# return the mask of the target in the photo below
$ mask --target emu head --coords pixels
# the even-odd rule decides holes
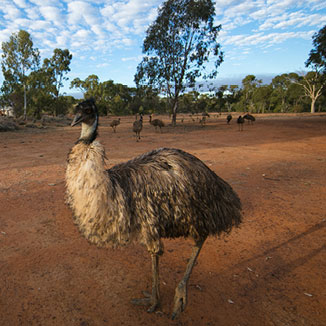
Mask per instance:
[[[74,126],[82,122],[87,124],[92,125],[97,118],[98,114],[94,99],[88,99],[78,104],[75,108],[75,116],[70,126]]]
[[[82,125],[81,135],[79,139],[85,142],[90,143],[95,139],[97,135],[98,117],[98,113],[97,108],[93,99],[88,99],[78,104],[75,108],[75,116],[71,124],[72,127],[77,125],[81,123]]]

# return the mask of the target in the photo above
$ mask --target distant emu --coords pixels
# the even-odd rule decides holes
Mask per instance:
[[[67,201],[73,212],[75,222],[81,232],[90,242],[99,246],[114,245],[123,245],[136,241],[145,245],[152,258],[152,293],[146,298],[132,300],[136,304],[149,304],[148,312],[154,312],[160,305],[159,276],[159,257],[164,251],[162,238],[191,237],[195,243],[182,280],[176,286],[172,316],[173,320],[185,309],[187,302],[187,283],[203,244],[209,235],[216,236],[230,232],[233,227],[239,225],[242,219],[240,199],[230,186],[196,157],[179,149],[165,148],[156,149],[106,170],[105,165],[106,158],[104,149],[100,143],[96,141],[98,124],[98,112],[94,100],[86,100],[77,105],[76,114],[71,125],[82,124],[80,138],[69,152],[66,171],[66,187]]]
[[[232,115],[230,114],[229,114],[226,119],[227,120],[227,124],[231,124],[230,123],[232,119]]]
[[[239,116],[237,120],[238,125],[239,127],[239,131],[243,131],[244,118],[241,116]]]
[[[254,116],[248,113],[246,114],[242,117],[248,121],[248,124],[254,124],[252,123],[256,120]]]
[[[117,119],[119,120],[113,120],[110,125],[112,128],[115,134],[116,131],[116,127],[120,124],[120,118]]]
[[[203,127],[206,125],[206,116],[202,116],[202,117],[199,121],[199,122],[202,128]]]
[[[151,116],[150,114],[149,119],[150,124],[154,126],[156,131],[158,126],[159,127],[161,132],[162,132],[162,127],[166,126],[165,125],[163,121],[159,119],[156,119],[152,120],[152,114]]]
[[[144,116],[140,115],[140,119],[135,121],[134,120],[133,127],[133,131],[135,132],[136,136],[136,141],[138,142],[140,139],[141,138],[140,135],[141,132],[143,127],[143,117]]]

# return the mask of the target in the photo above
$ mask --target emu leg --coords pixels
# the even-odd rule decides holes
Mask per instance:
[[[186,270],[182,279],[177,286],[175,292],[174,302],[174,306],[172,316],[172,320],[173,320],[185,309],[187,302],[187,284],[196,261],[201,249],[205,239],[202,240],[197,242],[196,243],[192,250],[192,253],[189,260],[187,265]]]
[[[159,256],[156,254],[151,254],[152,262],[152,293],[143,292],[145,296],[145,298],[138,299],[134,299],[133,298],[132,303],[138,305],[150,305],[149,310],[148,308],[147,312],[153,312],[158,308],[160,304],[159,283]]]
[[[150,307],[147,311],[150,312],[154,312],[157,307],[158,307],[160,303],[159,284],[159,257],[156,253],[151,255],[152,259],[152,293],[150,302],[151,306]]]

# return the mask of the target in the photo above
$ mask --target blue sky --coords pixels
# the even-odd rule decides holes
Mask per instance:
[[[70,81],[77,77],[84,79],[91,74],[96,74],[103,81],[111,79],[115,82],[134,86],[133,80],[136,68],[142,57],[142,44],[146,29],[157,16],[157,8],[164,2],[159,0],[6,0],[1,0],[0,13],[0,42],[8,41],[11,34],[22,28],[30,33],[35,46],[40,50],[42,59],[51,57],[55,48],[68,49],[73,55],[69,79],[64,88],[65,93],[75,92],[69,89]],[[216,24],[223,24],[218,40],[225,55],[224,61],[220,67],[217,82],[221,84],[241,83],[242,78],[251,73],[267,82],[267,77],[290,72],[301,72],[305,70],[304,64],[312,47],[312,35],[326,25],[326,1],[316,0],[216,0]],[[3,80],[2,73],[0,73],[0,84]]]

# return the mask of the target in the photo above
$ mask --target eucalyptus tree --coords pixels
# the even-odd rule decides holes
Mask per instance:
[[[85,80],[82,80],[78,77],[72,80],[70,84],[70,88],[76,88],[80,90],[83,94],[84,98],[93,98],[96,100],[99,111],[102,115],[107,113],[107,109],[104,98],[103,94],[103,90],[108,90],[109,84],[102,85],[104,84],[100,82],[100,81],[99,77],[97,75],[93,74],[88,76]],[[110,98],[113,99],[115,95],[115,92],[114,94],[110,94]]]
[[[314,34],[313,37],[313,44],[314,48],[310,51],[309,56],[309,57],[305,63],[306,67],[312,66],[323,73],[326,73],[326,24],[324,27],[319,30],[319,32]]]
[[[101,102],[103,85],[100,81],[99,77],[95,74],[91,74],[84,80],[82,80],[78,77],[72,80],[70,84],[70,88],[76,88],[80,90],[83,94],[85,99],[86,98],[90,98],[91,97],[95,99],[97,103]]]
[[[303,79],[299,83],[303,88],[305,96],[306,96],[310,99],[311,103],[310,108],[311,113],[315,113],[315,106],[316,102],[318,99],[322,94],[323,89],[325,85],[325,76],[319,74],[318,71],[311,71],[303,75]]]
[[[311,112],[314,113],[315,111],[315,104],[317,100],[322,94],[323,88],[325,88],[326,65],[326,25],[313,35],[313,44],[314,48],[310,51],[308,59],[305,63],[306,67],[312,67],[313,71],[309,72],[303,76],[303,81],[301,84],[304,90],[305,95],[311,99]],[[322,75],[319,75],[321,71]]]
[[[286,76],[289,81],[286,97],[287,101],[292,108],[290,109],[294,112],[301,112],[305,110],[308,106],[309,105],[308,100],[303,90],[301,83],[303,79],[303,77],[296,73],[290,73]]]
[[[140,63],[137,67],[137,71],[134,78],[137,86],[146,85],[158,90],[166,95],[170,101],[170,105],[172,110],[172,124],[176,125],[176,117],[178,109],[178,101],[181,94],[183,94],[187,87],[194,87],[196,82],[200,77],[205,80],[215,78],[218,66],[223,62],[223,57],[217,37],[222,25],[214,26],[215,9],[213,1],[209,0],[166,0],[159,9],[158,15],[154,22],[150,25],[146,32],[146,36],[143,43],[143,52],[145,55]]]
[[[289,74],[281,74],[283,75],[278,75],[273,78],[271,84],[273,88],[273,92],[271,96],[272,97],[272,101],[274,104],[275,108],[283,113],[288,111],[290,107],[290,104],[288,100],[288,92],[290,84],[293,82],[289,76]]]
[[[262,84],[262,80],[256,78],[256,76],[252,75],[247,75],[242,81],[242,97],[241,101],[244,107],[244,111],[252,111],[254,107],[254,103],[253,96],[254,93],[256,88],[260,86]]]
[[[27,79],[27,92],[29,99],[28,106],[27,106],[29,114],[32,114],[35,118],[40,119],[43,108],[47,108],[47,111],[52,111],[54,107],[53,93],[55,92],[55,87],[53,83],[53,75],[45,69],[42,68],[36,71],[32,71],[29,75]]]
[[[226,105],[228,112],[231,112],[236,102],[238,102],[241,95],[241,91],[238,85],[229,85],[229,86],[225,94],[226,104]]]
[[[58,48],[54,49],[52,57],[48,59],[44,59],[43,64],[43,68],[48,70],[52,74],[55,87],[55,95],[56,99],[59,96],[61,87],[63,87],[63,81],[67,80],[69,79],[65,76],[70,70],[70,64],[72,59],[72,55],[68,49],[63,50]]]
[[[3,75],[6,83],[11,85],[12,90],[21,87],[23,88],[24,100],[24,117],[26,120],[26,110],[27,106],[26,89],[27,77],[29,72],[37,70],[40,63],[40,57],[39,50],[33,47],[33,42],[29,33],[25,30],[21,30],[17,33],[13,33],[10,37],[9,42],[2,42],[2,63],[1,63]]]
[[[228,86],[229,85],[221,85],[217,90],[215,93],[216,101],[216,106],[218,107],[218,111],[221,112],[225,106],[226,102],[225,94],[227,90]]]
[[[256,106],[257,110],[257,112],[265,113],[266,110],[270,111],[271,106],[271,102],[270,100],[273,89],[271,85],[262,85],[262,86],[255,88],[252,98],[255,106]]]
[[[70,88],[76,88],[80,90],[83,94],[85,99],[91,97],[95,99],[97,103],[98,108],[101,114],[107,114],[110,109],[113,112],[119,112],[119,114],[126,113],[127,107],[131,104],[133,96],[136,94],[136,89],[130,88],[125,85],[117,83],[116,84],[111,80],[101,82],[98,76],[93,74],[88,76],[85,80],[81,80],[80,78],[76,78],[71,81]]]
[[[164,112],[164,109],[161,104],[161,100],[158,93],[156,91],[149,87],[142,87],[137,89],[136,88],[135,96],[133,96],[132,101],[132,110],[130,110],[134,113],[139,113],[139,107],[142,106],[143,108],[143,112],[152,114],[155,113],[160,113]],[[138,108],[136,105],[138,102]]]
[[[54,114],[57,115],[60,110],[62,105],[62,101],[59,102],[60,90],[63,86],[63,82],[69,79],[65,76],[70,70],[70,64],[72,59],[72,55],[70,53],[68,49],[63,50],[58,48],[54,49],[52,57],[49,59],[44,59],[43,64],[43,70],[47,72],[48,74],[52,76],[52,83],[54,87],[52,87],[54,98],[55,99],[54,104]]]

